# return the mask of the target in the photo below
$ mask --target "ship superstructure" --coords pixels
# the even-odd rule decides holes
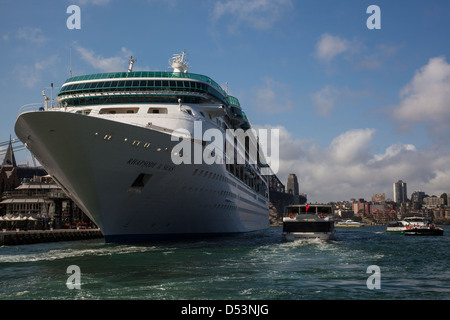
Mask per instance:
[[[251,126],[236,97],[231,96],[209,77],[188,72],[186,53],[173,56],[170,62],[174,72],[132,71],[135,59],[131,58],[128,72],[101,73],[70,77],[61,87],[55,103],[46,99],[44,105],[30,105],[23,108],[18,116],[15,129],[18,137],[66,192],[100,228],[107,241],[128,241],[201,235],[212,235],[253,231],[268,228],[268,182],[260,169],[267,165],[259,156],[252,162],[249,155],[252,144],[258,144],[256,138],[241,140],[226,133],[241,129],[251,133]],[[213,149],[206,134],[211,131],[223,134],[224,141],[215,141]],[[180,141],[189,141],[189,148],[180,148]],[[201,161],[195,151],[200,151]]]

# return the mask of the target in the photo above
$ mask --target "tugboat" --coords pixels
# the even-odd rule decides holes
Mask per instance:
[[[406,217],[401,221],[391,222],[387,227],[386,232],[391,234],[414,235],[429,235],[434,236],[443,235],[443,229],[438,227],[431,223],[423,217]]]
[[[286,207],[285,214],[283,218],[283,235],[286,241],[291,241],[301,239],[310,239],[331,240],[335,240],[334,217],[333,207],[330,205],[309,205],[290,205]]]

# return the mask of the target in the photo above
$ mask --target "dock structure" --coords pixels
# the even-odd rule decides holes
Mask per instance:
[[[68,241],[85,240],[89,239],[104,238],[100,230],[101,229],[57,229],[53,230],[44,230],[14,231],[0,231],[0,245],[15,245],[30,244],[50,242]]]

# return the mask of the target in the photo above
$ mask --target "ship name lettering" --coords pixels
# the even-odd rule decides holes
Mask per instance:
[[[150,168],[154,168],[166,171],[173,171],[175,166],[174,165],[166,164],[159,164],[156,162],[144,160],[134,159],[136,158],[130,158],[127,162],[126,164],[130,165],[135,166]]]
[[[132,158],[128,160],[127,164],[132,165],[146,167],[150,168],[154,168],[156,164],[156,162],[141,160],[136,159]]]

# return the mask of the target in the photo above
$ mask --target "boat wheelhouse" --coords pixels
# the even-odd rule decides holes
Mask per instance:
[[[309,205],[290,205],[285,208],[285,213],[283,219],[283,235],[286,240],[309,239],[331,240],[335,239],[334,216],[334,211],[332,205],[322,205],[313,204]]]

